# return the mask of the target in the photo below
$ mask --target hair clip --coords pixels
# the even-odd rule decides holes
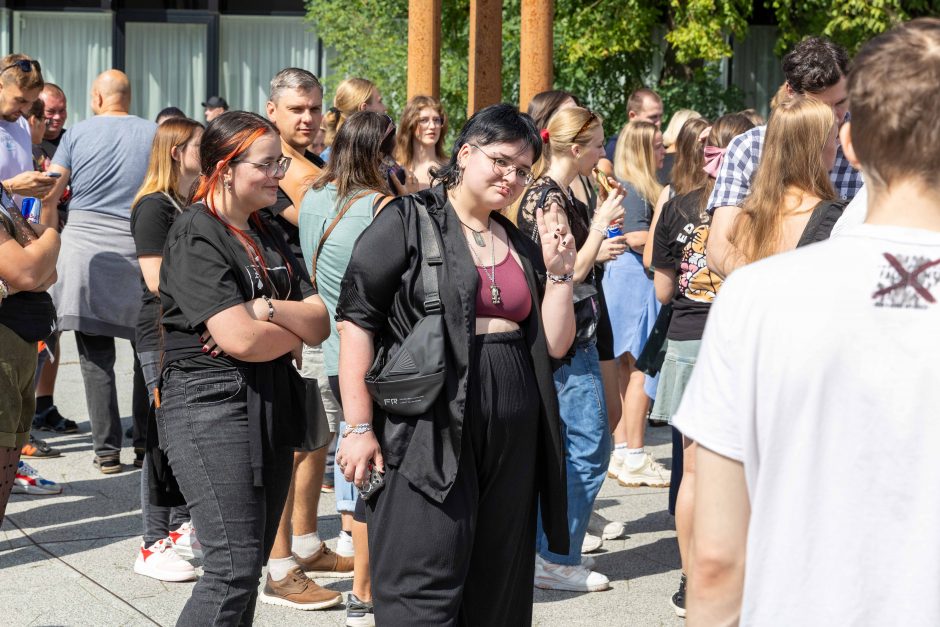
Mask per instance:
[[[547,129],[542,129],[540,132],[541,140],[542,138],[543,143],[547,143],[549,141],[550,135],[549,130]]]

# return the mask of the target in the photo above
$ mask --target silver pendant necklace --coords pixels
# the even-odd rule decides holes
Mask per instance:
[[[475,250],[471,246],[470,250],[475,260],[483,270],[490,282],[491,304],[498,305],[502,303],[501,296],[501,288],[496,284],[495,277],[495,248],[492,230],[490,230],[491,263],[491,267],[487,268],[483,263]],[[480,235],[480,241],[482,241],[482,235]],[[485,245],[485,241],[484,243],[480,245]]]
[[[486,245],[483,237],[483,233],[489,230],[489,219],[488,221],[487,228],[480,231],[474,229],[465,223],[464,224],[461,220],[461,224],[471,231],[473,236],[474,241],[476,245],[482,248]]]

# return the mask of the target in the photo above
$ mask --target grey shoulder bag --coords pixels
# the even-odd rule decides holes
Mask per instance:
[[[379,349],[371,368],[365,377],[366,386],[374,401],[388,413],[406,416],[417,416],[427,412],[440,394],[445,378],[445,348],[443,319],[436,266],[442,265],[443,261],[439,236],[425,207],[417,205],[420,229],[419,242],[422,257],[420,272],[425,298],[423,305],[425,316],[418,321],[398,348],[386,355],[384,347]]]

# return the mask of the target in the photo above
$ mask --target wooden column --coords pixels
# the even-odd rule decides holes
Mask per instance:
[[[468,105],[468,116],[489,105],[498,103],[502,100],[501,83],[502,55],[502,0],[470,0],[470,21]]]
[[[441,0],[409,0],[408,19],[408,54],[407,95],[409,99],[418,95],[428,95],[436,98],[440,98],[440,59],[441,37]]]
[[[520,110],[525,111],[532,97],[540,92],[552,89],[553,81],[553,0],[521,0],[520,69]]]

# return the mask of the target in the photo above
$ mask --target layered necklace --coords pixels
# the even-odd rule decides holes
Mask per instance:
[[[489,231],[490,237],[491,259],[491,263],[489,268],[483,263],[475,249],[470,246],[470,250],[478,266],[482,268],[487,277],[490,281],[490,292],[492,304],[497,305],[502,303],[500,287],[496,284],[495,277],[495,250],[494,239],[492,231],[489,227],[490,223],[488,219],[487,229],[480,231],[476,231],[461,221],[462,224],[473,233],[474,242],[480,247],[485,247],[486,243],[483,237],[484,232]]]

